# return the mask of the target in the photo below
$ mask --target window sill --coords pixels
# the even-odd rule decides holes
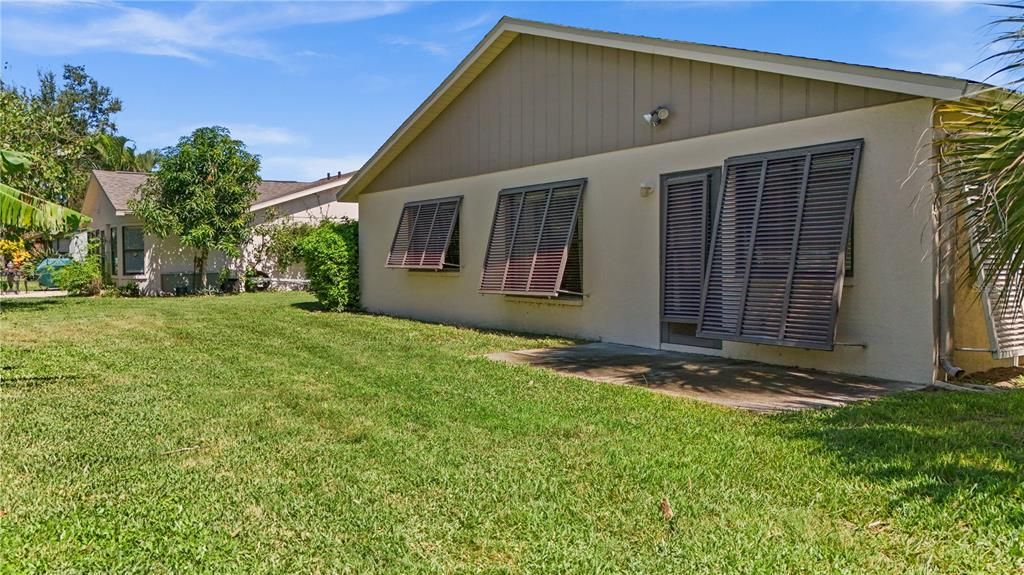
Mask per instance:
[[[433,270],[411,269],[405,269],[409,274],[418,277],[460,277],[460,270]]]
[[[517,296],[509,296],[507,295],[503,298],[508,302],[547,305],[552,305],[576,307],[582,307],[584,297],[568,298],[549,298],[539,297]]]
[[[126,280],[143,280],[147,279],[147,275],[144,273],[140,273],[138,274],[115,275],[111,276],[113,279]]]

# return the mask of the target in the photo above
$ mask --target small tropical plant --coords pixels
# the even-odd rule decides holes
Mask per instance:
[[[25,247],[24,241],[13,239],[0,239],[0,255],[6,263],[8,261],[12,262],[15,268],[21,269],[26,262],[31,260],[31,254]]]
[[[130,281],[116,288],[117,293],[122,297],[139,297],[142,295],[140,285],[136,282]]]

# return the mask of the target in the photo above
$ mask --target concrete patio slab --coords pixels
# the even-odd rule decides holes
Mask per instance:
[[[516,364],[523,364],[550,369],[562,374],[608,383],[639,386],[656,392],[760,412],[770,412],[833,407],[901,392],[924,389],[927,385],[775,366],[759,363],[692,354],[685,354],[604,343],[593,343],[567,347],[525,350],[488,354],[489,358]]]

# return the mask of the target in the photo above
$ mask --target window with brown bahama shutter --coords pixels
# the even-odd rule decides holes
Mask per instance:
[[[711,231],[711,206],[720,184],[721,168],[706,169],[666,174],[661,177],[662,218],[661,291],[662,342],[702,347],[721,348],[721,341],[696,337],[696,326],[700,309],[701,292]]]
[[[857,140],[727,159],[702,294],[697,334],[701,337],[828,350],[834,347],[835,326],[839,303],[862,140]]]
[[[460,267],[459,261],[458,236],[459,214],[462,196],[419,201],[406,203],[403,207],[385,267],[421,270],[433,270],[456,269]]]
[[[513,295],[553,297],[582,294],[582,246],[579,219],[581,200],[586,183],[585,179],[575,180],[502,190],[498,195],[493,223],[486,253],[480,287],[480,292]]]

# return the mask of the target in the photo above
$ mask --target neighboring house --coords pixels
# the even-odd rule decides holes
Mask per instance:
[[[136,281],[144,293],[173,292],[176,287],[192,285],[194,250],[181,245],[176,237],[160,238],[145,234],[141,222],[132,214],[129,203],[148,176],[142,173],[93,170],[83,205],[83,213],[93,218],[90,226],[94,235],[101,238],[105,272],[119,285]],[[270,217],[285,218],[298,222],[313,222],[328,218],[357,218],[357,206],[352,203],[343,203],[336,200],[336,193],[352,174],[339,174],[313,182],[263,181],[258,186],[259,196],[251,208],[254,226],[264,222]],[[220,270],[227,268],[233,277],[239,277],[249,264],[282,281],[302,279],[301,265],[279,273],[268,263],[253,261],[251,249],[239,261],[233,261],[220,252],[210,253],[206,268],[209,285],[215,286]]]
[[[640,346],[920,382],[942,376],[939,366],[953,362],[971,370],[1009,364],[1024,351],[1024,323],[1018,310],[991,320],[967,288],[954,294],[954,281],[939,276],[931,202],[933,167],[927,163],[934,105],[985,88],[962,79],[751,51],[579,29],[504,18],[345,186],[338,199],[359,203],[362,303],[368,310],[428,320],[523,331],[553,333]]]

